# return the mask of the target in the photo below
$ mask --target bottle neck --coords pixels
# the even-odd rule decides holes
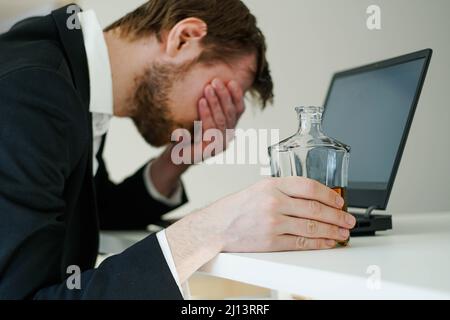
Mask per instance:
[[[297,134],[306,135],[316,136],[320,136],[323,135],[322,128],[322,113],[317,112],[311,113],[313,112],[299,112],[298,116],[299,118],[299,128]]]

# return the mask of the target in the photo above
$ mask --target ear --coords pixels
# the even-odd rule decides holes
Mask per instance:
[[[176,62],[180,63],[194,59],[199,56],[202,50],[201,41],[207,34],[207,26],[205,22],[197,18],[187,18],[177,23],[169,32],[167,36],[165,52],[168,57]]]

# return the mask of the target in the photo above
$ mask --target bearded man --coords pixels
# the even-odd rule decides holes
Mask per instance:
[[[334,248],[337,241],[346,240],[355,222],[352,216],[342,211],[343,199],[325,186],[303,178],[270,178],[194,212],[165,230],[149,236],[120,254],[110,257],[95,268],[98,246],[99,230],[139,230],[160,219],[162,215],[187,201],[180,178],[190,165],[172,162],[172,132],[177,129],[192,130],[194,121],[201,120],[204,129],[233,130],[244,110],[244,95],[250,91],[263,107],[273,98],[273,86],[266,57],[266,42],[255,18],[240,0],[151,0],[102,30],[93,11],[82,12],[74,5],[61,8],[44,17],[29,18],[18,23],[0,39],[0,299],[183,299],[181,285],[200,267],[220,252],[254,252]],[[165,151],[119,185],[109,180],[101,152],[112,116],[131,118],[146,141],[153,146],[168,146]],[[69,286],[67,280],[72,268],[79,268],[79,286]]]

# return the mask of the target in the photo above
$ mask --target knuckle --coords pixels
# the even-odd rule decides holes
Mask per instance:
[[[233,110],[227,110],[227,115],[229,119],[235,119],[236,117],[236,112]]]
[[[231,96],[229,91],[225,88],[223,88],[220,92],[220,94],[223,100],[228,103],[231,101]]]
[[[270,233],[279,225],[280,221],[274,216],[270,216],[267,220],[267,224]]]
[[[316,222],[312,220],[307,220],[306,223],[306,231],[308,235],[315,235],[317,232],[318,227],[317,222]]]
[[[308,240],[304,237],[300,237],[302,236],[298,237],[297,238],[295,244],[295,248],[299,250],[303,250],[307,249],[308,244]]]
[[[312,246],[314,250],[317,250],[322,249],[322,243],[323,243],[322,239],[312,239]]]
[[[269,180],[271,178],[264,178],[256,183],[252,186],[253,192],[258,193],[264,192],[267,188],[268,190]]]
[[[319,239],[309,239],[309,249],[315,250],[320,249],[320,244],[321,240]]]
[[[214,109],[218,109],[219,107],[219,101],[217,97],[215,96],[211,96],[209,99],[210,104]]]
[[[334,239],[339,239],[341,237],[339,233],[339,227],[335,226],[329,226],[328,231],[327,238]]]
[[[275,230],[277,226],[277,220],[272,216],[268,216],[263,220],[259,226],[259,231],[264,237],[271,238],[276,232]]]
[[[317,191],[317,183],[312,180],[305,179],[303,183],[304,183],[305,193],[308,195],[314,195]]]
[[[275,188],[277,181],[277,179],[272,177],[268,178],[267,178],[261,181],[261,183],[260,183],[263,189],[271,189]]]
[[[350,214],[344,211],[336,210],[338,212],[337,214],[339,222],[342,226],[346,226],[347,224],[347,216]]]
[[[266,198],[264,205],[265,209],[271,212],[277,211],[280,206],[280,200],[273,196],[270,196]]]
[[[273,248],[275,244],[275,240],[273,239],[274,237],[267,236],[269,237],[264,237],[261,242],[262,249],[263,248],[267,248],[265,249],[270,250],[270,248]]]
[[[321,215],[322,209],[322,205],[318,202],[313,200],[309,200],[308,203],[309,210],[312,215],[316,217],[318,217]]]
[[[217,126],[221,127],[225,127],[226,123],[226,122],[225,118],[221,117],[218,117],[216,120],[216,122]]]
[[[329,246],[326,241],[325,239],[320,239],[320,241],[318,241],[318,248],[316,249],[325,249],[329,248]]]
[[[338,220],[339,224],[345,226],[346,224],[346,216],[349,214],[343,211],[337,210],[336,210],[338,218]]]
[[[217,86],[219,87],[215,87],[215,89],[216,93],[220,96],[224,96],[225,94],[225,88],[221,87],[223,86]]]
[[[304,183],[305,179],[304,177],[298,176],[289,176],[282,178],[289,182],[296,183]]]
[[[277,236],[271,235],[272,236],[268,236],[264,242],[266,247],[269,249],[267,250],[274,250],[278,248],[279,246],[279,240]]]

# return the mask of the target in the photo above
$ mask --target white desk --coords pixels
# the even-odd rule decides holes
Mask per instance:
[[[200,272],[219,277],[255,285],[279,291],[321,299],[450,299],[450,212],[445,213],[427,213],[411,215],[394,215],[393,222],[394,230],[382,233],[374,237],[352,238],[350,247],[331,250],[295,252],[238,254],[222,253],[202,268]],[[145,233],[126,233],[107,233],[101,235],[101,251],[117,253],[146,236]],[[370,272],[379,270],[381,288],[377,288],[377,274],[367,274],[369,266],[375,266]]]

